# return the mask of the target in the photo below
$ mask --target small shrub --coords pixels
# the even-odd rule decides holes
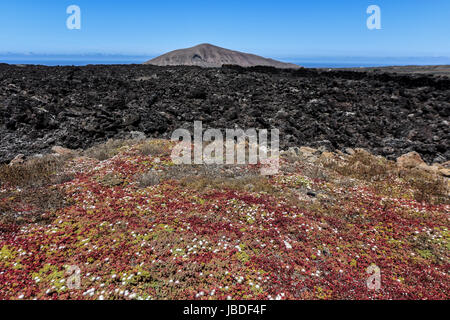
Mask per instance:
[[[131,146],[136,144],[139,142],[136,140],[130,140],[110,139],[105,143],[94,146],[86,150],[83,154],[84,156],[102,161],[107,160],[115,156],[120,153],[122,147],[127,146]]]
[[[314,180],[316,179],[324,181],[330,181],[330,177],[328,172],[324,169],[324,167],[317,165],[310,165],[303,168],[302,173],[304,175],[309,178]]]
[[[449,190],[444,178],[421,169],[414,168],[410,169],[399,169],[395,163],[380,157],[376,157],[365,151],[361,150],[356,150],[356,152],[345,160],[340,162],[331,160],[321,162],[322,165],[338,173],[343,176],[358,179],[365,182],[373,182],[372,186],[377,192],[392,195],[393,193],[398,194],[400,190],[393,190],[392,186],[392,182],[399,178],[404,181],[406,188],[411,188],[415,201],[438,204],[450,202],[449,195]]]
[[[22,164],[18,164],[10,166],[8,165],[2,165],[0,168],[0,181],[1,185],[8,185],[20,187],[33,186],[37,187],[51,183],[52,179],[63,169],[64,163],[67,159],[66,157],[45,156],[47,157],[32,159]]]
[[[150,171],[139,176],[137,179],[139,186],[144,188],[147,187],[157,185],[159,184],[161,180],[159,175],[157,173]]]
[[[401,176],[408,184],[413,190],[414,197],[415,201],[432,203],[438,204],[443,203],[450,203],[450,199],[449,192],[446,182],[444,178],[424,171],[416,169],[406,170],[400,173]]]
[[[228,177],[217,177],[197,176],[185,177],[180,182],[181,185],[190,189],[202,191],[206,189],[214,189],[223,190],[223,189],[239,191],[262,192],[273,194],[277,192],[277,190],[266,176],[252,176],[232,178]]]
[[[121,177],[112,173],[109,173],[105,175],[99,178],[98,177],[98,182],[104,186],[109,187],[113,187],[123,185],[125,182],[125,180]]]
[[[344,176],[348,176],[367,181],[376,181],[383,180],[392,173],[395,169],[394,163],[383,158],[374,156],[363,150],[356,150],[354,154],[349,156],[345,161],[336,161],[332,159],[322,160],[320,164],[331,169]]]
[[[30,191],[24,199],[28,203],[32,205],[42,212],[51,211],[55,211],[60,209],[66,206],[70,202],[66,198],[65,193],[57,188],[52,188],[48,189],[42,189],[38,191]]]
[[[152,140],[146,142],[139,147],[140,153],[145,156],[161,157],[165,157],[170,155],[171,154],[170,149],[168,142],[161,140]]]
[[[52,184],[57,184],[55,185],[62,184],[72,181],[75,177],[75,174],[71,173],[63,173],[57,175],[52,178]]]
[[[448,260],[447,256],[448,254],[446,249],[442,247],[434,240],[428,235],[424,234],[419,235],[414,237],[415,238],[410,239],[412,246],[418,255],[422,258],[426,260],[430,260],[438,264],[443,264],[447,260]]]
[[[39,189],[29,188],[13,193],[7,195],[9,196],[0,200],[0,209],[1,213],[0,220],[0,224],[11,225],[22,225],[28,223],[41,223],[45,224],[49,222],[55,217],[54,212],[70,204],[70,202],[63,191],[57,188],[48,188],[44,187]]]

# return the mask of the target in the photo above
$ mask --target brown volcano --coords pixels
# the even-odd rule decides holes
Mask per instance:
[[[225,64],[232,65],[238,65],[243,67],[260,66],[270,66],[278,68],[300,68],[300,66],[294,64],[281,62],[251,54],[235,51],[219,47],[209,44],[201,44],[191,48],[176,50],[157,57],[145,63],[148,64],[162,66],[171,66],[178,65],[208,67],[220,67]]]

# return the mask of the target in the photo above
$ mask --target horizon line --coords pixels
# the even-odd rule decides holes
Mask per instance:
[[[275,55],[271,56],[280,59],[305,59],[314,58],[312,59],[321,58],[359,58],[382,59],[450,59],[450,55],[397,55],[393,54],[381,55],[368,55],[351,53],[347,54],[339,53],[341,54],[330,54],[316,53],[318,54],[308,53],[310,54]],[[107,53],[97,52],[75,53],[50,53],[28,52],[11,52],[7,51],[5,52],[0,52],[0,57],[21,57],[19,58],[47,57],[106,57],[104,58],[113,57],[139,58],[144,57],[149,58],[156,57],[165,53],[153,53],[149,54],[141,53]]]

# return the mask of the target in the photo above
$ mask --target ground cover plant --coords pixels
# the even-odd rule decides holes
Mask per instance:
[[[170,159],[171,142],[161,140],[108,143],[59,162],[50,157],[51,170],[45,165],[35,166],[31,175],[19,175],[31,168],[29,163],[0,167],[0,299],[449,299],[450,288],[449,265],[449,215],[448,178],[398,168],[394,162],[359,152],[352,155],[324,153],[311,160],[294,153],[282,153],[279,174],[269,177],[259,176],[258,165],[238,166],[177,166]],[[374,264],[380,269],[381,283],[378,291],[367,287],[367,268]],[[72,281],[79,271],[79,282]]]

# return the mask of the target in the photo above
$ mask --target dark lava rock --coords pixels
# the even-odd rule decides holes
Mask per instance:
[[[141,132],[149,137],[169,138],[176,128],[192,128],[194,120],[202,120],[204,128],[234,129],[239,128],[280,129],[280,147],[310,146],[330,150],[361,147],[392,159],[411,151],[416,151],[427,161],[448,161],[450,157],[450,78],[442,76],[345,71],[330,71],[310,69],[286,70],[263,67],[244,68],[236,66],[206,69],[195,67],[161,67],[146,65],[128,65],[71,67],[19,66],[0,64],[0,163],[7,163],[18,154],[30,155],[48,152],[52,146],[59,145],[72,149],[84,148],[135,132]]]
[[[308,196],[312,197],[316,197],[316,193],[312,191],[308,191],[307,194]]]

